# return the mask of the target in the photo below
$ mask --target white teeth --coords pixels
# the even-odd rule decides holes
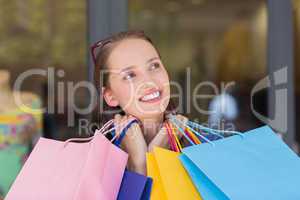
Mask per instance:
[[[160,92],[158,91],[153,93],[152,93],[148,95],[146,95],[140,100],[145,101],[146,101],[156,98],[160,96]]]

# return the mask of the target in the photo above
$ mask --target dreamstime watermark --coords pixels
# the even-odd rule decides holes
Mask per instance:
[[[34,76],[41,76],[47,80],[48,92],[47,107],[39,109],[35,109],[24,106],[20,93],[15,93],[15,101],[17,105],[23,108],[25,112],[34,113],[38,113],[45,112],[53,114],[67,114],[67,126],[75,126],[75,114],[87,115],[93,112],[98,105],[99,111],[103,114],[111,114],[112,110],[104,110],[104,100],[99,99],[97,90],[94,84],[88,81],[72,82],[74,81],[64,81],[65,71],[59,70],[50,67],[45,69],[31,69],[24,72],[19,75],[16,80],[13,87],[14,91],[21,91],[24,82]],[[134,107],[140,113],[144,113],[151,114],[152,110],[146,110],[138,100],[138,95],[143,94],[144,88],[160,88],[173,87],[176,91],[168,96],[164,96],[157,107],[163,112],[170,98],[178,101],[176,110],[185,110],[189,114],[193,108],[199,114],[209,116],[221,111],[211,110],[206,107],[208,106],[201,107],[201,101],[206,102],[213,100],[216,96],[220,96],[236,86],[236,82],[222,82],[219,84],[209,81],[204,81],[197,83],[192,89],[191,84],[192,80],[191,75],[191,68],[186,68],[185,80],[184,84],[174,81],[167,82],[160,85],[156,85],[155,81],[145,81],[141,79],[138,81],[123,81],[123,91],[128,98],[122,108],[125,109]],[[275,114],[273,119],[263,116],[255,109],[252,101],[255,94],[261,90],[268,88],[273,84],[277,86],[287,83],[287,68],[285,67],[272,74],[273,78],[267,77],[258,82],[251,91],[251,109],[254,115],[260,120],[268,124],[272,127],[281,132],[287,132],[287,88],[282,88],[275,90]],[[85,99],[85,107],[76,105],[76,94],[80,89],[86,90],[88,95]],[[79,119],[79,128],[91,133],[91,127],[96,126],[85,119]],[[99,75],[100,85],[103,85],[104,77],[106,73],[115,73],[111,70],[109,71],[102,71]],[[62,102],[66,102],[66,104],[62,103],[55,106],[57,101]],[[225,105],[222,109],[226,109],[226,102]],[[220,124],[216,127],[220,128]],[[232,125],[231,129],[235,128]]]

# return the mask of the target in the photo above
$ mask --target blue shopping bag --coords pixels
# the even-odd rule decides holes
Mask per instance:
[[[299,188],[300,180],[300,159],[268,126],[264,126],[247,132],[241,135],[237,135],[222,139],[213,142],[187,147],[183,149],[180,158],[184,166],[190,175],[195,185],[203,198],[203,199],[214,200],[264,200],[268,199],[277,200],[296,200],[300,199],[300,192]]]
[[[152,179],[142,175],[126,170],[124,174],[123,178],[118,195],[118,196],[117,200],[149,200],[152,184]]]
[[[149,200],[151,195],[152,187],[153,183],[153,179],[151,177],[147,177],[147,179],[145,187],[142,195],[141,200]]]
[[[188,173],[198,191],[204,200],[208,199],[209,200],[229,200],[229,199],[212,181],[200,170],[197,167],[188,157],[183,154],[182,153],[179,157],[179,158],[184,167]]]
[[[152,187],[152,178],[133,172],[126,170],[125,170],[120,188],[117,200],[149,200],[150,198],[151,191]],[[136,120],[131,120],[133,121],[129,122],[121,132],[119,137],[113,142],[116,146],[120,147],[122,141],[127,131],[134,123],[138,123],[138,121]],[[113,136],[115,136],[115,131],[113,131]],[[112,123],[113,127],[115,127],[114,123],[113,125]]]

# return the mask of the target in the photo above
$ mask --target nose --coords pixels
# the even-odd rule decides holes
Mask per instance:
[[[144,80],[146,81],[144,82],[142,82],[138,90],[139,91],[138,93],[142,95],[145,95],[145,93],[150,92],[150,91],[158,89],[158,86],[152,81],[147,80],[149,81]]]
[[[142,74],[143,78],[141,80],[141,85],[142,83],[143,87],[149,88],[148,87],[152,88],[151,87],[155,86],[155,83],[152,76],[150,75],[148,74],[150,73],[145,72]]]
[[[152,78],[151,74],[148,74],[150,73],[145,70],[143,70],[142,75],[143,78],[142,78],[144,82],[150,82],[153,80],[153,76]]]
[[[152,89],[153,88],[157,88],[157,85],[153,82],[149,82],[151,81],[147,82],[144,82],[142,89],[145,90]]]
[[[137,92],[143,95],[146,92],[153,89],[157,89],[159,88],[155,82],[153,78],[149,73],[145,72],[142,75],[142,77],[139,82],[137,90]]]

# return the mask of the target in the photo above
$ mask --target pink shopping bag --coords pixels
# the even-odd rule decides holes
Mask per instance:
[[[117,199],[118,194],[128,157],[128,155],[119,148],[112,144],[103,134],[97,132],[92,140],[86,143],[64,142],[41,138],[39,140],[15,181],[6,197],[6,200],[18,200],[20,199],[33,200],[113,200]]]

